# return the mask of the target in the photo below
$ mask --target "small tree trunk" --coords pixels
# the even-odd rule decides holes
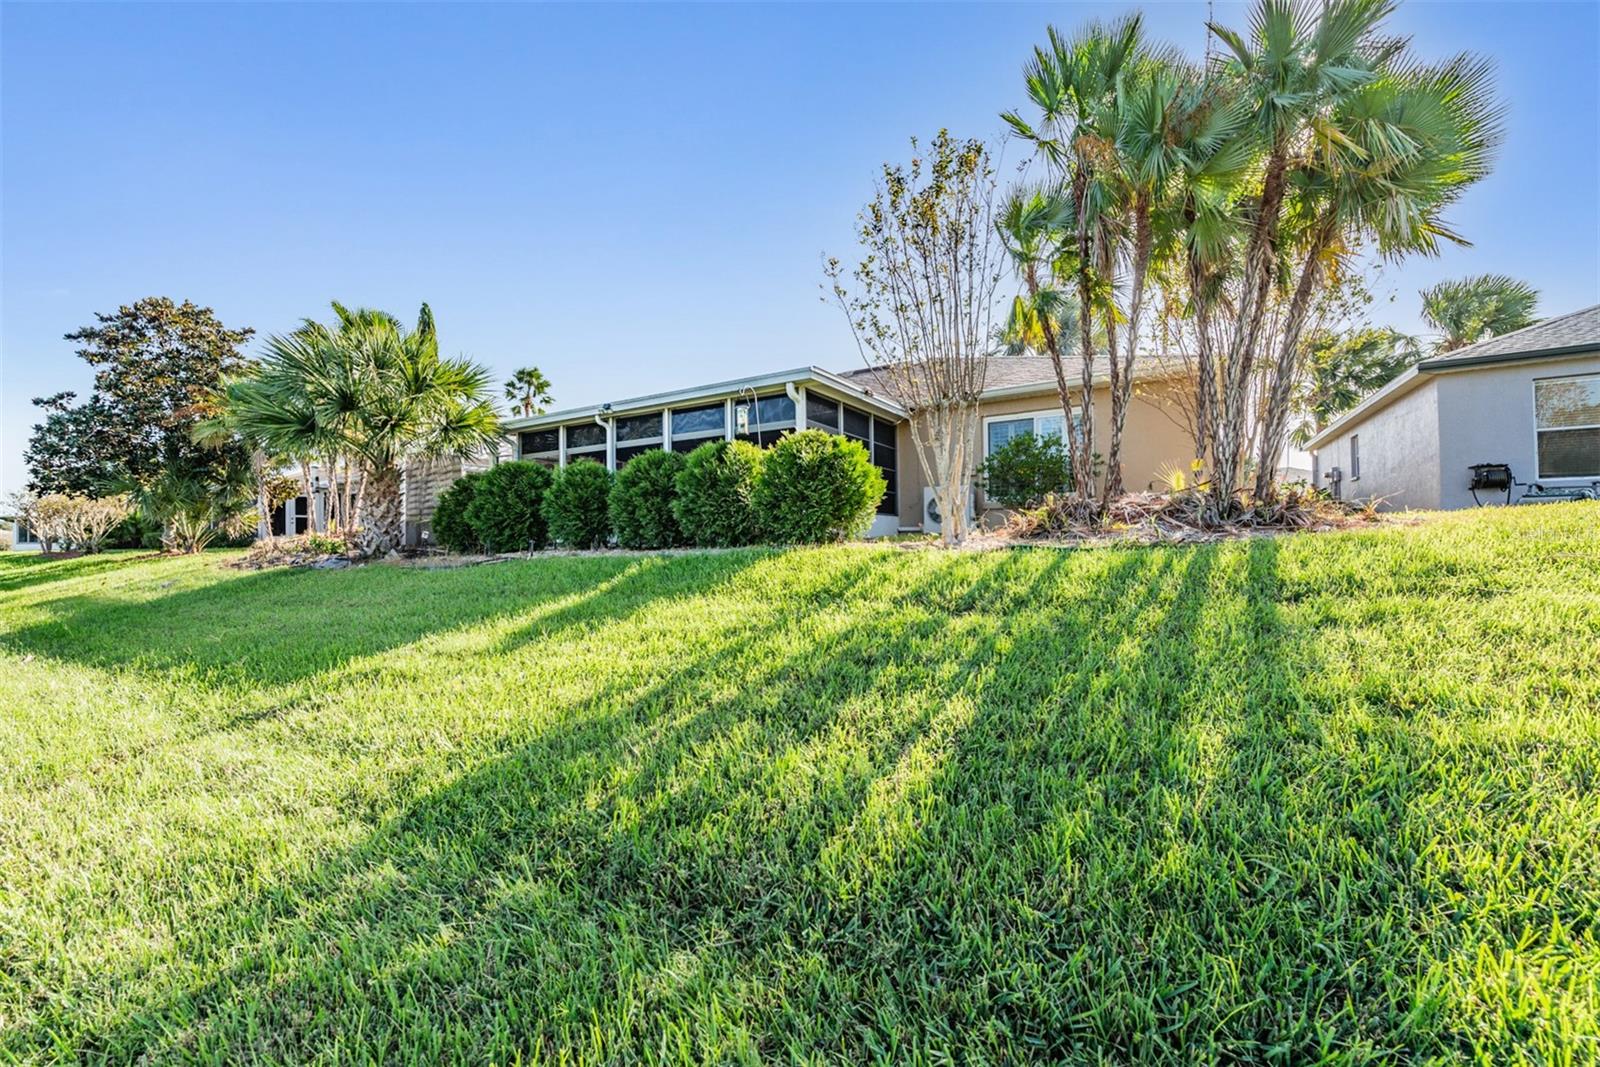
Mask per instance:
[[[252,452],[251,461],[256,480],[258,514],[259,518],[257,534],[259,538],[265,540],[269,546],[276,543],[271,527],[271,514],[272,508],[267,477],[267,458],[263,452],[257,450]]]
[[[401,496],[401,473],[397,468],[390,466],[370,472],[363,480],[363,523],[360,541],[362,551],[368,556],[380,556],[400,547],[404,534],[404,519]]]
[[[1128,324],[1125,353],[1119,367],[1115,343],[1109,345],[1111,372],[1111,421],[1103,501],[1108,504],[1112,498],[1125,492],[1120,452],[1122,437],[1132,393],[1132,382],[1137,351],[1143,299],[1153,238],[1150,224],[1148,195],[1141,191],[1137,196],[1134,207],[1134,246]]]
[[[1260,436],[1254,496],[1260,501],[1269,502],[1276,498],[1277,484],[1276,467],[1286,443],[1289,404],[1293,385],[1298,370],[1300,338],[1316,286],[1320,261],[1331,238],[1331,227],[1325,225],[1317,234],[1307,252],[1287,314],[1277,360],[1267,387],[1267,399]]]

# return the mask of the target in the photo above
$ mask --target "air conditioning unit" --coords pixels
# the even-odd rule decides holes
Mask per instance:
[[[931,487],[923,487],[923,513],[922,528],[925,533],[938,533],[942,531],[942,517],[940,513],[935,489]],[[969,526],[976,521],[975,500],[975,488],[969,487],[966,494],[967,519]]]

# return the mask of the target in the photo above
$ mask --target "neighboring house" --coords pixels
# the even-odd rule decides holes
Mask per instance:
[[[503,423],[513,439],[513,457],[560,467],[578,456],[591,458],[614,470],[650,448],[688,452],[709,439],[743,439],[767,447],[791,431],[818,427],[863,443],[889,484],[869,536],[939,528],[911,437],[907,413],[880,372],[868,369],[838,373],[812,366],[510,420]],[[1123,440],[1124,479],[1130,489],[1146,489],[1171,469],[1188,470],[1193,448],[1182,411],[1191,391],[1181,368],[1146,360],[1135,369],[1135,396],[1128,413]],[[1047,357],[1009,356],[992,359],[980,405],[980,458],[1018,433],[1059,434],[1063,420],[1054,368]],[[1095,449],[1103,454],[1109,437],[1110,402],[1103,361],[1096,370]],[[992,513],[980,490],[974,490],[973,510]],[[1070,376],[1069,387],[1078,389],[1077,376]]]
[[[402,472],[402,506],[405,522],[404,543],[413,546],[421,543],[429,532],[432,514],[440,494],[464,474],[486,469],[501,458],[488,455],[476,455],[468,457],[449,456],[408,462]],[[279,503],[256,536],[264,536],[269,522],[272,535],[279,536],[304,534],[313,528],[313,508],[316,518],[326,520],[329,487],[319,464],[312,464],[310,474],[313,487],[311,501],[304,493]],[[279,473],[300,484],[301,473],[298,468],[286,468]]]
[[[1554,487],[1584,487],[1600,481],[1600,309],[1597,305],[1420,362],[1316,434],[1306,446],[1313,456],[1313,479],[1344,499],[1379,501],[1382,508],[1450,509],[1474,506],[1470,469],[1477,464],[1507,464],[1518,482]],[[1478,493],[1485,502],[1505,500],[1503,493]]]
[[[0,529],[6,534],[7,547],[13,551],[41,551],[43,546],[36,536],[25,524],[13,517],[0,518]]]

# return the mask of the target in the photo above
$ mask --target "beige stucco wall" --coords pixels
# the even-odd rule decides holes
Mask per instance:
[[[1129,490],[1143,490],[1159,483],[1168,468],[1187,469],[1193,457],[1193,444],[1182,415],[1189,388],[1182,378],[1137,382],[1123,432],[1122,451],[1124,482]],[[909,423],[900,424],[898,442],[899,469],[898,480],[900,521],[903,527],[920,529],[925,481],[916,454]],[[980,407],[980,420],[994,416],[1060,409],[1056,390],[1052,387],[1035,392],[985,401]],[[1110,399],[1108,384],[1094,390],[1094,450],[1103,455],[1110,442]],[[980,462],[987,437],[980,424]],[[987,507],[979,491],[978,507]]]

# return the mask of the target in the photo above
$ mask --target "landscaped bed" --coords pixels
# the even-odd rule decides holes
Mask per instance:
[[[386,567],[237,571],[228,552],[185,558],[0,559],[0,1059],[418,1062],[782,1061],[1423,1060],[1593,1062],[1600,1048],[1600,504],[1434,516],[1415,526],[1182,547],[948,553],[872,547],[541,559],[451,570]]]

